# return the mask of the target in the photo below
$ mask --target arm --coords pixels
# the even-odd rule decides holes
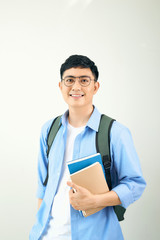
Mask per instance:
[[[113,127],[111,134],[111,151],[112,167],[111,171],[112,181],[112,187],[113,185],[112,191],[105,194],[98,195],[94,195],[85,189],[71,183],[66,183],[71,187],[75,188],[77,191],[75,194],[71,189],[69,194],[70,196],[70,202],[73,207],[78,210],[86,210],[90,208],[94,208],[104,206],[113,206],[122,204],[123,207],[126,208],[132,203],[140,197],[144,190],[146,185],[145,181],[142,175],[141,169],[138,157],[134,147],[133,141],[129,130],[121,124],[117,123]]]
[[[146,186],[146,183],[143,177],[139,160],[137,153],[135,149],[132,137],[130,132],[128,128],[117,122],[113,122],[115,123],[112,126],[111,133],[110,148],[112,163],[111,169],[112,183],[112,190],[117,193],[119,197],[123,207],[126,208],[135,201],[139,199],[143,192]]]
[[[67,183],[68,187],[69,185],[72,189],[69,191],[70,202],[73,208],[77,210],[85,210],[93,208],[111,206],[120,205],[121,203],[121,202],[118,196],[114,191],[110,191],[104,194],[102,194],[96,195],[91,193],[86,189],[77,185],[72,182],[68,181]],[[72,188],[73,190],[74,188],[76,191],[77,192],[73,192]]]
[[[38,158],[38,180],[37,197],[39,199],[43,199],[45,192],[46,188],[43,184],[47,175],[48,158],[47,157],[47,137],[50,126],[52,122],[52,119],[45,124],[43,126],[41,131],[40,140],[40,148]],[[38,201],[39,203],[39,200]],[[38,205],[39,207],[39,204]]]

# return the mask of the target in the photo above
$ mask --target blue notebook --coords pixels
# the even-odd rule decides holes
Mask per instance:
[[[102,154],[98,153],[96,154],[87,156],[87,157],[82,158],[74,160],[67,162],[70,174],[72,174],[87,167],[96,162],[99,162],[101,165],[104,173],[104,177],[105,175],[104,166],[103,165],[101,155]]]

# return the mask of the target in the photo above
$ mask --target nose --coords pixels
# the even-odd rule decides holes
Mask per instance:
[[[79,78],[76,78],[75,81],[74,85],[72,86],[72,90],[80,90],[81,88],[81,86],[79,82]]]

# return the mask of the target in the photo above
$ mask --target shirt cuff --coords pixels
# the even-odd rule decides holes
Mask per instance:
[[[130,204],[134,202],[134,199],[132,193],[129,189],[125,184],[120,184],[118,185],[111,190],[117,193],[115,194],[119,195],[118,196],[122,204],[121,205],[126,209]]]

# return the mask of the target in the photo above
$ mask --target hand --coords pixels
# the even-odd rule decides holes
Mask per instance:
[[[68,181],[67,184],[69,186],[72,188],[69,192],[69,195],[70,203],[75,210],[86,210],[97,207],[95,205],[95,198],[94,194],[93,194],[86,189],[82,187],[77,185],[70,181]]]

